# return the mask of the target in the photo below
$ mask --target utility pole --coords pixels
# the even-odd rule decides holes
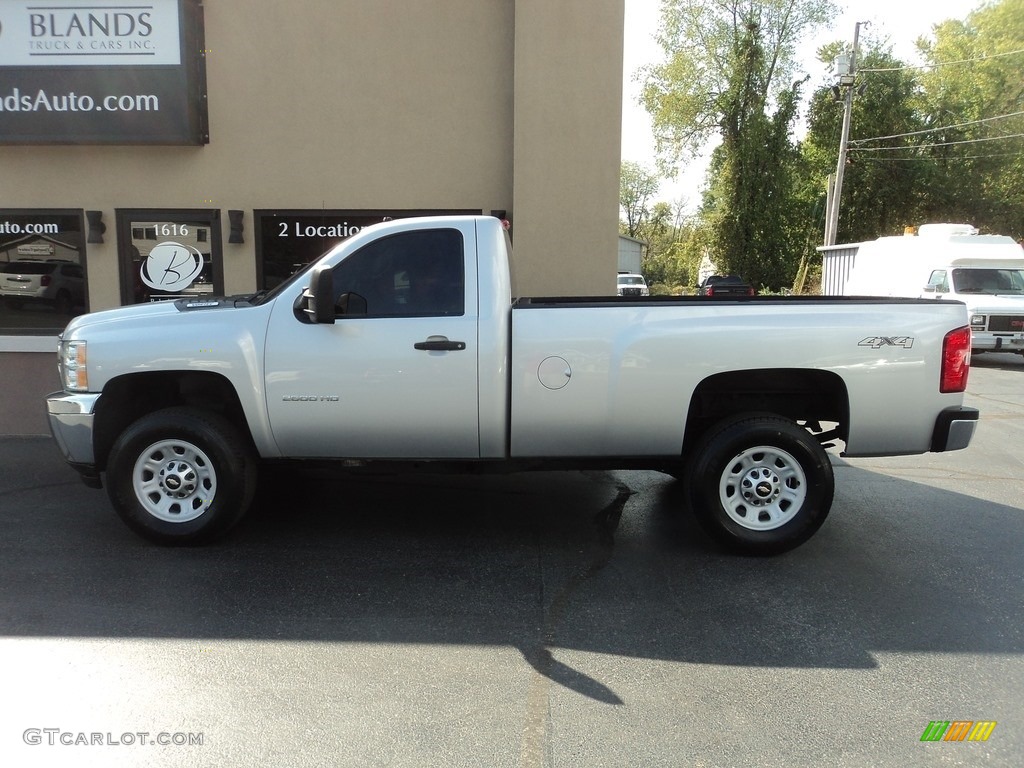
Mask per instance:
[[[837,69],[839,76],[839,83],[833,90],[844,91],[844,111],[838,158],[834,182],[830,183],[830,193],[827,199],[827,218],[824,245],[829,246],[835,244],[838,224],[839,210],[844,174],[852,113],[852,107],[856,74],[860,27],[869,22],[856,22],[852,51],[848,59],[844,56],[839,56]]]

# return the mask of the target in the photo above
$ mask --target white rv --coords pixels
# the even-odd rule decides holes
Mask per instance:
[[[842,295],[950,299],[964,302],[967,306],[972,332],[972,350],[976,352],[993,351],[1024,353],[1024,248],[1011,237],[996,235],[980,235],[969,225],[933,224],[921,226],[917,235],[885,237],[858,244],[854,261],[842,291]]]

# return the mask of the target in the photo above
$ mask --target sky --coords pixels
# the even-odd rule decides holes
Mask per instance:
[[[843,11],[828,28],[820,31],[807,45],[804,59],[811,84],[819,83],[826,73],[824,65],[814,59],[814,54],[819,45],[836,40],[846,40],[851,46],[857,22],[869,22],[870,26],[860,33],[876,39],[888,39],[895,55],[909,62],[916,60],[913,42],[920,36],[930,36],[934,25],[951,18],[963,19],[982,4],[983,0],[859,0],[835,0]],[[625,22],[623,87],[622,161],[634,161],[654,171],[654,147],[650,120],[645,110],[637,103],[640,87],[635,75],[642,66],[660,61],[661,51],[654,38],[659,21],[660,0],[625,0]],[[707,165],[706,156],[685,167],[677,178],[663,181],[657,200],[674,201],[683,200],[687,209],[693,211],[699,203],[699,192]]]

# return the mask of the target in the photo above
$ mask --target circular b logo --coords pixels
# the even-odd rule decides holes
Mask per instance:
[[[194,248],[180,243],[167,241],[154,247],[141,267],[141,279],[146,285],[157,290],[169,292],[181,291],[190,286],[203,269],[204,262],[202,254]]]

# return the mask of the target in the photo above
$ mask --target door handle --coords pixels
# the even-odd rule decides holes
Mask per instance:
[[[418,350],[433,351],[461,351],[466,349],[466,343],[461,341],[451,341],[444,337],[432,337],[425,341],[415,343],[414,348]]]

